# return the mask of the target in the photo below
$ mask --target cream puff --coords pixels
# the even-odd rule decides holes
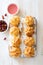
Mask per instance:
[[[26,35],[28,36],[32,36],[34,33],[34,28],[29,26],[24,29],[26,30],[24,30]]]
[[[18,27],[14,26],[10,28],[10,34],[14,36],[18,36],[20,31],[20,29]]]
[[[21,43],[21,39],[19,37],[15,37],[11,40],[12,46],[17,47],[19,47]]]
[[[24,41],[24,43],[27,47],[28,46],[32,47],[35,43],[35,41],[33,37],[27,37]]]
[[[20,17],[18,16],[14,16],[10,21],[10,27],[13,26],[18,26],[20,22]]]
[[[30,58],[28,57],[33,57],[35,54],[35,49],[32,47],[26,47],[24,51],[24,53],[25,57]]]
[[[20,48],[11,46],[10,48],[9,46],[9,55],[12,57],[19,57],[21,54],[21,49]]]
[[[31,16],[26,16],[25,19],[25,24],[28,26],[33,26],[34,24],[34,18]]]

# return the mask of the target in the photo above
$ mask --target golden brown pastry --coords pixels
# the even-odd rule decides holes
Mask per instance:
[[[10,24],[12,26],[18,26],[20,22],[20,17],[19,16],[15,16],[11,19]]]
[[[11,40],[12,46],[17,47],[19,47],[21,43],[21,39],[19,37],[15,37]]]
[[[35,43],[35,41],[33,37],[27,37],[24,41],[24,43],[27,47],[28,46],[32,47]]]
[[[32,36],[34,33],[34,29],[35,28],[31,27],[28,26],[25,30],[26,35],[28,36]]]
[[[19,57],[21,54],[21,49],[20,48],[11,46],[10,48],[9,46],[9,55],[12,57]]]
[[[34,18],[31,16],[26,16],[25,19],[25,24],[28,26],[32,26],[34,23]]]
[[[13,26],[13,27],[10,28],[10,34],[14,36],[18,36],[20,31],[18,27]]]
[[[26,47],[24,51],[24,52],[25,57],[29,58],[27,57],[33,57],[35,53],[35,49],[32,47]]]

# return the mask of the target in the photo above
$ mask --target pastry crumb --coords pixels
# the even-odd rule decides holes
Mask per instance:
[[[2,19],[4,19],[4,16],[2,14]]]
[[[4,41],[5,40],[8,38],[4,37]]]
[[[7,16],[7,13],[5,13],[5,16]]]

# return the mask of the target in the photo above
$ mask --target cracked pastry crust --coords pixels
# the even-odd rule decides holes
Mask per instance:
[[[21,30],[17,27],[14,26],[10,28],[10,34],[14,36],[18,36],[20,31]]]
[[[33,57],[35,53],[35,49],[32,47],[26,47],[24,51],[24,52],[25,57],[29,58],[27,57]]]
[[[21,43],[21,39],[19,37],[15,37],[11,40],[12,46],[17,47],[19,47]]]
[[[9,55],[12,57],[19,57],[21,54],[21,49],[20,48],[11,46],[10,48],[9,46]]]
[[[34,28],[32,27],[28,27],[30,26],[26,27],[25,32],[27,36],[32,36],[34,33]]]
[[[31,16],[26,16],[25,19],[25,23],[27,26],[31,26],[34,25],[34,18]]]
[[[11,19],[10,24],[12,26],[18,26],[20,22],[20,17],[19,16],[15,16]]]
[[[27,37],[24,41],[24,43],[27,47],[28,46],[32,47],[35,43],[35,41],[33,37]]]

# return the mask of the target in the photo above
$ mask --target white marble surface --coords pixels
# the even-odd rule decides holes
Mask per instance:
[[[2,35],[0,32],[0,65],[43,65],[43,57],[42,53],[43,49],[42,51],[43,47],[43,0],[0,0],[0,18],[1,20],[1,16],[5,14],[3,13],[8,13],[6,9],[8,5],[8,4],[13,3],[19,4],[18,5],[19,7],[21,12],[20,13],[19,15],[24,17],[26,15],[31,15],[36,17],[37,19],[37,56],[36,57],[27,59],[28,58],[22,58],[14,59],[9,57],[8,52],[8,48],[9,42],[7,41],[9,41],[8,37],[9,37],[8,33],[4,33],[6,34],[2,33]],[[5,36],[6,38],[7,36],[7,40],[5,41],[3,40]],[[8,16],[6,19],[8,20]],[[7,14],[10,16],[12,15]]]

